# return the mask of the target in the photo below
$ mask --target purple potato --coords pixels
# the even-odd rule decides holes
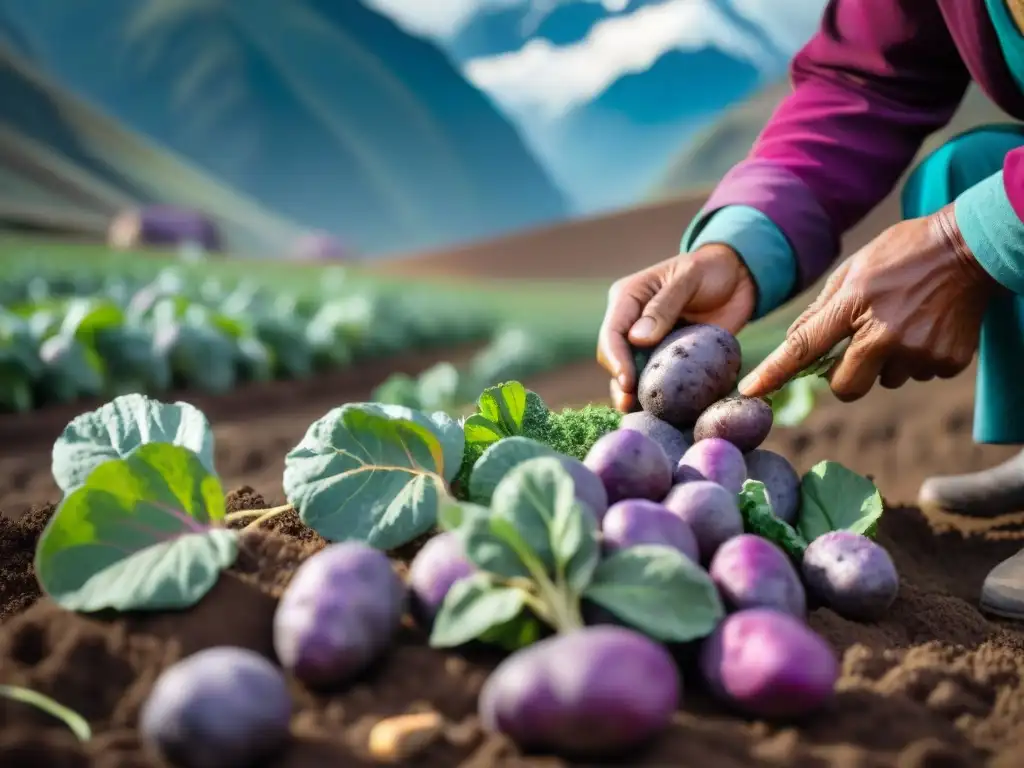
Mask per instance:
[[[643,410],[680,429],[691,427],[703,411],[730,392],[737,382],[741,360],[740,345],[734,336],[722,328],[706,324],[694,324],[671,333],[656,347],[639,377],[637,392]]]
[[[721,438],[735,445],[741,452],[746,453],[759,447],[770,433],[773,423],[773,413],[770,405],[764,399],[735,396],[718,401],[707,408],[696,421],[693,433],[695,442],[711,438]]]
[[[202,650],[175,663],[160,674],[141,710],[138,727],[143,741],[172,764],[184,768],[241,768],[263,764],[287,745],[293,704],[282,671],[263,656],[249,649],[222,646]]]
[[[408,575],[412,611],[418,622],[427,627],[431,625],[447,594],[456,582],[475,573],[477,569],[466,556],[463,543],[454,532],[445,532],[432,537],[417,553],[410,564]]]
[[[114,247],[120,249],[130,249],[144,246],[171,247],[194,243],[209,252],[221,252],[223,245],[220,232],[215,222],[202,212],[188,208],[170,205],[149,205],[141,208],[123,211],[112,221],[108,233],[108,242]]]
[[[692,434],[689,429],[682,431],[644,411],[637,411],[623,416],[620,425],[620,429],[631,429],[647,436],[659,445],[666,454],[672,467],[676,465],[686,451],[694,442]]]
[[[743,533],[743,521],[735,495],[713,481],[699,480],[674,486],[663,502],[664,506],[689,525],[696,538],[702,563],[709,563],[721,545],[726,541]]]
[[[840,668],[836,654],[824,639],[801,622],[786,614],[769,609],[751,609],[729,615],[702,644],[699,660],[700,670],[711,692],[724,702],[749,715],[768,718],[790,718],[808,715],[820,709],[833,695]]]
[[[668,493],[672,483],[672,470],[664,451],[650,438],[636,431],[618,429],[603,436],[592,446],[585,458],[584,463],[601,481],[606,490],[609,504],[613,504],[624,499],[646,499],[659,502]]]
[[[673,479],[676,485],[701,479],[715,482],[733,493],[739,493],[747,476],[747,470],[743,455],[736,446],[721,438],[709,438],[695,443],[683,456],[676,468]]]
[[[602,525],[603,546],[610,553],[644,544],[653,544],[667,546],[677,550],[695,563],[699,561],[698,542],[692,530],[682,519],[660,504],[644,499],[631,499],[618,502],[610,507]]]
[[[523,748],[595,755],[640,745],[667,727],[681,700],[681,682],[674,661],[663,646],[634,631],[616,626],[595,626],[548,638],[518,651],[501,663],[487,679],[479,696],[479,715],[485,729],[505,734]]]
[[[574,457],[559,455],[559,461],[571,476],[574,482],[576,499],[590,509],[599,524],[606,514],[609,505],[608,494],[600,478],[583,463]]]
[[[803,576],[808,589],[827,606],[846,618],[863,621],[877,620],[885,614],[896,599],[899,589],[899,578],[894,562],[886,550],[866,536],[849,531],[833,531],[815,538],[807,547],[802,564]]]
[[[342,684],[356,676],[388,648],[400,624],[406,601],[406,589],[384,553],[360,542],[345,542],[331,545],[308,559],[298,568],[280,601],[274,617],[274,647],[281,664],[299,680],[313,687],[324,687]]]
[[[792,524],[796,522],[801,505],[800,477],[787,459],[777,453],[764,449],[756,449],[747,454],[745,459],[747,478],[759,481],[764,484],[767,496],[775,515],[788,523]]]
[[[709,573],[726,602],[734,609],[771,608],[803,619],[806,614],[806,594],[797,571],[783,550],[768,540],[752,534],[741,534],[723,543],[712,559],[709,568]]]

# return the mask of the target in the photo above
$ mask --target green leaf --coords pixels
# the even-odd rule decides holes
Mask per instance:
[[[76,712],[45,695],[24,687],[9,685],[0,685],[0,697],[32,706],[63,722],[82,743],[90,740],[92,736],[91,728],[87,720]]]
[[[221,571],[236,561],[237,541],[235,532],[217,526],[225,518],[224,495],[218,480],[188,448],[167,443],[147,443],[126,457],[112,459],[96,467],[81,486],[66,496],[40,538],[34,566],[42,589],[65,609],[89,612],[110,608],[124,611],[177,609],[195,605],[215,584]]]
[[[191,388],[210,394],[224,394],[233,390],[237,382],[236,357],[236,346],[234,342],[214,327],[204,324],[188,324],[176,321],[157,325],[154,337],[154,350],[169,361],[174,376]]]
[[[443,484],[458,472],[461,450],[461,432],[443,427],[423,413],[399,406],[355,402],[332,410],[309,427],[301,442],[285,456],[284,489],[289,502],[296,508],[302,521],[330,541],[359,540],[382,549],[395,549],[429,530],[436,524],[441,500],[446,492]]]
[[[83,484],[95,468],[111,459],[124,457],[145,443],[169,443],[191,449],[209,474],[214,474],[214,441],[213,432],[204,414],[193,406],[183,402],[165,403],[138,394],[122,395],[93,411],[79,415],[69,423],[55,443],[52,452],[52,474],[57,485],[66,494]]]
[[[443,508],[444,528],[453,530],[462,542],[467,558],[481,570],[505,578],[528,578],[530,574],[518,551],[525,545],[514,528],[503,525],[504,521],[494,517],[488,508],[472,504],[465,503],[457,505],[446,504]],[[456,515],[451,508],[455,506],[459,507]]]
[[[478,574],[456,581],[445,598],[434,621],[429,643],[434,648],[457,647],[481,638],[490,631],[502,627],[517,617],[525,609],[526,595],[517,588],[495,585],[487,574]]]
[[[540,457],[554,457],[558,455],[553,449],[537,441],[521,436],[514,436],[500,440],[487,448],[473,466],[468,492],[470,500],[478,504],[490,505],[492,497],[498,485],[511,470],[527,460]]]
[[[764,484],[760,481],[746,480],[738,497],[738,501],[746,532],[758,535],[778,545],[792,558],[799,563],[802,559],[808,543],[800,533],[773,512]]]
[[[790,382],[770,398],[771,407],[773,412],[773,423],[778,426],[791,427],[799,425],[812,413],[815,403],[815,390],[814,379],[808,378],[797,378]]]
[[[526,408],[526,389],[522,384],[516,381],[512,381],[486,388],[479,397],[478,406],[480,413],[483,417],[500,428],[505,436],[520,435]]]
[[[442,475],[446,482],[451,482],[457,475],[462,462],[465,443],[465,436],[457,420],[441,410],[427,415],[430,426],[440,442],[444,459],[444,465]],[[385,413],[393,413],[401,417],[404,413],[403,409],[391,411],[392,405],[381,406]]]
[[[529,610],[525,610],[517,616],[504,624],[494,627],[480,635],[478,639],[482,642],[498,647],[508,652],[513,652],[537,642],[545,633],[545,626]]]
[[[557,542],[553,539],[553,527],[557,516],[566,517],[573,514],[576,503],[574,481],[556,457],[540,457],[525,461],[508,472],[495,489],[492,501],[492,515],[507,522],[532,554],[544,567],[547,573],[554,573],[557,567],[564,566],[583,544],[582,535],[577,541],[562,535]],[[568,549],[575,545],[575,550]],[[556,551],[556,543],[560,550]]]
[[[653,638],[666,642],[685,642],[706,636],[711,632],[724,615],[724,609],[714,583],[706,572],[675,549],[658,545],[642,545],[619,551],[599,564],[584,597],[606,609],[628,624]]]
[[[466,442],[470,444],[481,446],[481,450],[486,447],[506,437],[498,425],[490,421],[481,414],[473,414],[466,419],[463,426]]]
[[[837,530],[846,530],[866,535],[872,534],[883,513],[883,506],[880,492],[870,480],[848,469],[837,462],[824,461],[815,465],[802,477],[801,488],[802,505],[798,528],[806,541],[812,541],[822,534]]]
[[[95,349],[97,334],[120,327],[125,321],[125,315],[122,309],[110,300],[102,300],[91,298],[79,298],[75,297],[68,302],[59,333],[73,337],[81,343]]]
[[[104,390],[104,381],[102,371],[102,362],[96,353],[72,337],[58,334],[45,340],[40,347],[39,352],[43,365],[43,372],[40,387],[50,398],[58,402],[71,402],[86,397],[98,397]]]

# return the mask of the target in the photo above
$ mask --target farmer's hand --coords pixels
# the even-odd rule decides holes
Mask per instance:
[[[649,347],[661,341],[682,316],[689,321],[715,324],[736,333],[745,325],[752,315],[756,299],[756,288],[748,271],[736,252],[724,245],[708,244],[689,254],[678,255],[617,281],[610,290],[606,313],[600,330],[597,357],[599,362],[612,375],[611,392],[615,407],[627,412],[634,404],[637,378],[629,342],[642,347]]]
[[[788,330],[786,341],[739,384],[741,395],[762,396],[776,390],[847,337],[851,344],[828,376],[831,388],[840,401],[853,401],[868,393],[877,378],[883,387],[896,389],[912,378],[919,381],[952,377],[968,367],[978,346],[980,327],[989,297],[998,285],[976,261],[963,239],[954,217],[952,204],[933,215],[905,221],[891,227],[840,265],[829,279],[821,293]]]

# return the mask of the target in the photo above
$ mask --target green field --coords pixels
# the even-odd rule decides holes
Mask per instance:
[[[148,275],[172,265],[182,273],[201,279],[213,277],[228,281],[245,281],[302,296],[321,296],[328,275],[344,273],[344,280],[351,288],[362,287],[401,301],[403,296],[428,294],[432,299],[454,302],[468,314],[502,324],[534,329],[545,336],[576,340],[583,344],[594,337],[603,313],[607,289],[606,281],[494,281],[438,279],[404,280],[398,277],[384,277],[358,267],[316,266],[266,260],[212,259],[195,264],[185,264],[173,253],[113,251],[104,246],[45,242],[32,238],[0,235],[0,278],[36,274],[45,275],[71,272]],[[788,325],[799,312],[798,301],[749,327],[741,335],[747,365],[761,359],[781,340]]]

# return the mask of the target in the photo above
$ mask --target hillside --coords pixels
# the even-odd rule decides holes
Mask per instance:
[[[789,82],[781,82],[764,90],[752,98],[725,112],[716,121],[688,142],[651,193],[652,200],[670,198],[689,190],[710,187],[747,154],[773,111],[790,90]],[[1005,121],[1009,119],[982,93],[972,86],[960,108],[948,126],[930,138],[925,147],[925,152],[938,146],[950,137],[980,124]]]
[[[147,202],[165,202],[203,207],[220,223],[230,249],[254,255],[268,255],[280,251],[296,234],[293,226],[129,130],[95,108],[74,97],[39,73],[30,63],[3,45],[4,37],[0,35],[0,93],[4,94],[0,124],[0,227],[43,229],[55,233],[103,237],[111,217],[124,207]]]
[[[561,195],[525,147],[513,126],[462,76],[435,44],[407,35],[389,19],[354,1],[321,0],[105,0],[103,14],[79,0],[5,0],[1,12],[32,41],[37,62],[55,79],[136,131],[152,138],[263,205],[306,226],[335,233],[365,253],[380,253],[486,236],[559,218],[568,212]]]

